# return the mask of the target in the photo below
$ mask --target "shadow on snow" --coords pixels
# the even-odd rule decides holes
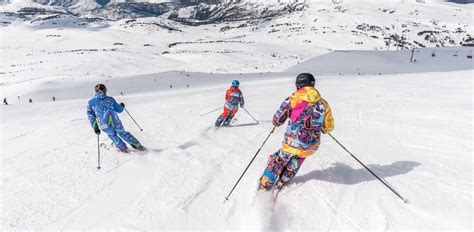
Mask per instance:
[[[343,163],[338,162],[333,164],[329,167],[322,170],[315,170],[308,173],[294,178],[294,184],[303,183],[312,180],[319,180],[334,183],[350,185],[358,184],[358,183],[376,180],[376,178],[364,168],[355,169]],[[417,162],[411,161],[397,161],[389,165],[379,165],[375,164],[371,165],[365,165],[370,169],[378,176],[382,179],[388,177],[405,174],[413,170],[418,166],[422,164]]]
[[[228,126],[231,127],[239,127],[252,126],[259,125],[259,123],[257,122],[253,123],[240,124]]]

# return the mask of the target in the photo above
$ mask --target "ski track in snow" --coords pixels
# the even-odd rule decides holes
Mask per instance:
[[[330,209],[331,213],[332,213],[333,217],[328,228],[328,230],[330,230],[332,226],[334,221],[338,222],[335,224],[338,225],[341,223],[338,223],[340,216],[346,221],[349,222],[352,227],[352,229],[356,229],[360,231],[362,230],[359,226],[352,221],[348,216],[338,210],[338,208],[329,201],[326,199],[318,192],[317,187],[314,186],[314,183],[313,183],[310,185],[313,190],[313,191],[318,198],[319,199],[325,203]]]

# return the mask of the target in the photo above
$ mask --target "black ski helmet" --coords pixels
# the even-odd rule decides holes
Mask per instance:
[[[107,89],[105,85],[103,84],[97,84],[95,87],[95,91],[96,93],[100,91],[106,93],[107,91]]]
[[[313,75],[309,73],[301,73],[297,75],[296,79],[295,84],[297,88],[301,88],[303,87],[310,86],[314,87],[315,85],[315,79]]]

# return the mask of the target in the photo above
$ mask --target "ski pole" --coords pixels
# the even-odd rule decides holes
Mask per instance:
[[[276,127],[275,125],[268,135],[256,153],[253,157],[250,162],[241,175],[237,181],[234,186],[225,199],[224,203],[229,200],[229,198],[232,193],[244,175],[260,151],[261,149],[267,141],[273,132],[275,131]]]
[[[327,134],[337,143],[349,154],[360,164],[374,176],[387,187],[401,199],[402,199],[404,203],[408,203],[408,199],[403,198],[400,194],[391,187],[384,181],[380,178],[365,165],[358,159],[347,149],[331,134],[329,133]]]
[[[214,112],[219,110],[220,109],[222,108],[220,107],[218,108],[213,110],[206,113],[201,114],[200,116],[203,116]]]
[[[100,163],[100,148],[99,133],[97,136],[97,140],[98,144],[97,142],[98,146],[98,164],[97,169],[100,169],[101,168]]]
[[[126,108],[124,108],[126,112],[134,122],[140,130],[140,131],[144,131],[143,130],[131,115]]]
[[[259,123],[259,121],[254,118],[247,110],[246,108],[242,107],[253,120],[257,123]]]

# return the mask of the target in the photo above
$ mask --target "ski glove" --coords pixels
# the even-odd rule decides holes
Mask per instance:
[[[92,128],[94,129],[95,134],[99,135],[101,132],[99,128],[97,127]]]
[[[122,102],[119,104],[123,107],[125,107],[125,104]]]

